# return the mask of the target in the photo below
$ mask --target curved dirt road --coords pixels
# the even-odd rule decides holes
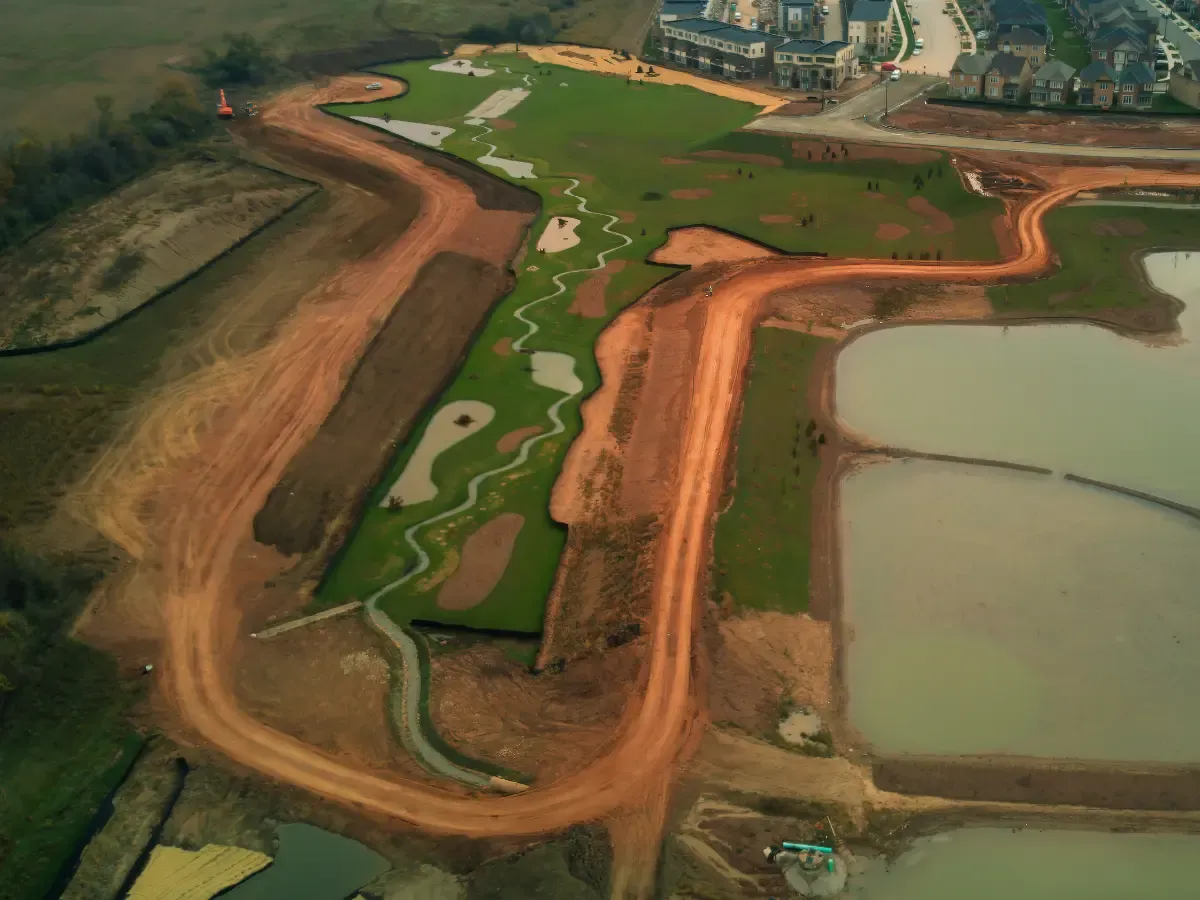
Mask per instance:
[[[337,400],[347,368],[370,337],[372,321],[386,314],[423,262],[445,242],[473,207],[470,191],[439,172],[372,142],[370,133],[311,110],[311,103],[337,97],[337,87],[311,93],[293,92],[264,113],[264,122],[408,178],[425,194],[421,213],[406,234],[378,258],[348,266],[303,303],[274,344],[250,358],[240,394],[214,417],[210,432],[196,440],[200,449],[170,477],[183,502],[159,502],[140,514],[149,543],[139,563],[161,579],[168,650],[164,671],[166,693],[187,726],[208,743],[242,765],[341,802],[406,821],[429,830],[478,836],[541,833],[637,807],[664,791],[663,782],[698,719],[693,682],[692,647],[694,621],[706,576],[710,527],[751,337],[762,297],[782,287],[859,278],[908,278],[918,282],[982,281],[1041,272],[1052,262],[1041,221],[1046,211],[1081,190],[1121,184],[1200,184],[1200,176],[1151,172],[1063,173],[1077,182],[1055,187],[1029,204],[1018,217],[1019,256],[996,263],[922,263],[875,260],[765,260],[747,265],[718,283],[708,308],[678,473],[678,502],[667,523],[654,593],[653,638],[641,687],[610,744],[586,767],[564,779],[512,797],[475,797],[358,768],[254,720],[239,708],[228,676],[228,632],[236,624],[234,559],[251,534],[252,520],[289,460],[311,436]],[[657,857],[657,841],[644,848],[649,861]]]

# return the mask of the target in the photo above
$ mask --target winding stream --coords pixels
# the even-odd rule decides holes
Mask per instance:
[[[423,731],[420,716],[422,677],[418,648],[412,636],[377,607],[379,600],[428,569],[431,558],[417,539],[417,534],[428,527],[469,510],[477,503],[479,487],[484,481],[512,470],[526,463],[533,446],[566,430],[560,415],[561,408],[582,393],[582,382],[579,387],[563,395],[546,410],[553,428],[526,439],[515,458],[502,466],[480,473],[468,482],[468,497],[459,505],[413,524],[404,533],[404,540],[417,554],[417,565],[400,577],[377,590],[366,599],[365,606],[369,622],[398,647],[403,661],[402,698],[402,720],[397,723],[406,747],[427,770],[475,787],[487,787],[493,783],[491,777],[456,764],[430,744]],[[577,201],[576,210],[582,214],[609,219],[601,230],[621,240],[620,244],[597,253],[595,266],[564,271],[551,277],[556,289],[521,306],[512,315],[525,326],[527,332],[512,342],[512,350],[519,353],[540,328],[525,315],[531,309],[563,295],[569,289],[562,279],[566,276],[601,270],[607,265],[607,256],[632,244],[632,238],[611,229],[621,217],[587,209],[587,199],[573,192],[580,184],[579,179],[569,178],[570,186],[564,189],[564,194]],[[472,141],[490,147],[489,156],[498,149],[482,138],[493,130],[480,125],[480,134],[472,137]]]

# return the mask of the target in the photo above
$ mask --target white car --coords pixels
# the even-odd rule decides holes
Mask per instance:
[[[915,48],[912,54],[913,58],[914,57],[920,56],[922,52],[921,48]]]
[[[890,76],[890,81],[896,81],[900,80],[901,76],[901,72],[898,70],[893,70]]]
[[[828,4],[822,4],[821,10],[823,15],[829,15],[830,11]]]
[[[365,89],[369,91],[376,91],[382,89],[382,82],[373,82],[366,85]]]
[[[915,46],[918,50],[923,48],[923,38],[919,37],[915,39]]]

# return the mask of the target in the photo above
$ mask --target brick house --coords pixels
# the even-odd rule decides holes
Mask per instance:
[[[1109,108],[1113,102],[1117,78],[1116,73],[1106,61],[1096,60],[1080,71],[1078,79],[1077,101],[1080,106],[1087,106]]]
[[[775,78],[778,85],[783,88],[806,90],[838,90],[847,79],[858,77],[858,57],[852,44],[842,41],[825,42],[814,40],[787,41],[775,48]]]
[[[1151,51],[1152,41],[1148,40],[1147,36],[1124,26],[1119,26],[1093,35],[1090,41],[1091,60],[1107,62],[1118,73],[1128,64],[1146,59],[1154,60]]]
[[[1153,105],[1153,90],[1156,79],[1155,74],[1145,62],[1134,62],[1126,65],[1118,74],[1114,104],[1122,109],[1131,108],[1145,110]]]
[[[1018,102],[1024,99],[1028,92],[1032,83],[1032,71],[1027,58],[1007,53],[996,52],[993,56],[987,69],[983,75],[983,95],[985,99]]]
[[[1047,60],[1047,44],[1045,36],[1025,27],[1018,27],[996,38],[994,47],[997,51],[1027,58],[1030,65],[1035,70]]]
[[[1200,108],[1200,60],[1189,60],[1176,65],[1170,72],[1168,93],[1178,101],[1195,108]]]
[[[892,38],[893,24],[892,3],[885,0],[855,0],[847,21],[847,38],[858,56],[884,56],[888,51]]]
[[[701,18],[670,21],[663,25],[663,53],[666,58],[679,65],[709,74],[718,75],[733,79],[770,78],[774,76],[774,48],[784,41],[781,37],[752,29],[743,28]]]
[[[1031,104],[1039,106],[1052,106],[1069,104],[1072,100],[1072,92],[1075,69],[1064,62],[1051,59],[1033,73],[1033,84],[1030,95]]]
[[[991,64],[992,58],[995,54],[990,52],[972,54],[962,53],[956,59],[950,71],[950,92],[962,98],[980,98],[984,96],[983,78]]]

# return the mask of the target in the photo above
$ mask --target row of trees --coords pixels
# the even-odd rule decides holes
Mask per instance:
[[[480,24],[471,26],[463,35],[467,40],[480,43],[497,44],[511,42],[534,44],[543,44],[555,35],[555,29],[548,13],[543,11],[528,16],[512,14],[503,26]]]
[[[0,251],[10,248],[73,205],[100,197],[123,182],[151,167],[165,152],[182,143],[206,135],[214,125],[211,111],[202,107],[192,90],[182,79],[170,79],[160,88],[152,105],[123,119],[115,118],[111,97],[96,97],[97,117],[86,132],[48,143],[29,135],[0,148]]]

